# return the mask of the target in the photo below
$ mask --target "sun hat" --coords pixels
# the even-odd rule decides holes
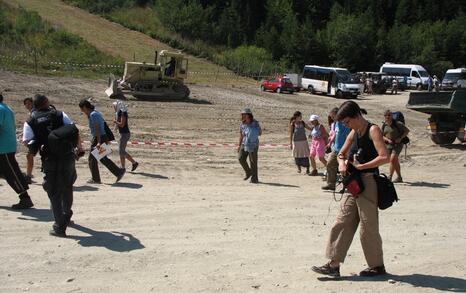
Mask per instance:
[[[319,116],[314,114],[313,114],[311,115],[310,116],[309,121],[318,121],[319,120]]]
[[[244,108],[241,113],[242,114],[252,114],[252,112],[250,108]]]

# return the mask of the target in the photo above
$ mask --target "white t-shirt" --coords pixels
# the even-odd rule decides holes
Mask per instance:
[[[32,128],[30,126],[26,121],[23,126],[23,137],[22,139],[24,143],[28,143],[33,140],[35,136],[34,135]],[[63,116],[63,124],[68,125],[73,123],[70,118],[69,118],[65,112],[62,112]]]

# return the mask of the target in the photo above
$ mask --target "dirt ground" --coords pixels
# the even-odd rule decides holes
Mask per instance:
[[[406,110],[407,91],[396,95],[362,96],[357,102],[369,112],[368,119],[380,124],[385,109],[403,110],[411,133],[407,157],[402,156],[403,184],[397,184],[400,201],[393,207],[380,213],[381,230],[388,276],[375,279],[362,278],[355,275],[366,266],[357,233],[341,272],[344,277],[339,282],[321,278],[310,270],[311,265],[323,265],[326,240],[338,209],[332,193],[321,191],[322,177],[309,177],[296,173],[290,150],[284,147],[262,148],[259,153],[259,185],[253,185],[243,180],[235,149],[230,147],[179,147],[130,146],[129,151],[141,164],[135,173],[128,172],[118,185],[108,171],[101,168],[104,184],[98,185],[85,184],[90,177],[86,157],[77,162],[78,179],[75,185],[73,225],[67,230],[68,239],[57,238],[47,235],[53,221],[48,199],[41,187],[40,162],[37,158],[34,172],[36,183],[31,185],[30,194],[35,204],[33,209],[19,212],[9,209],[18,199],[3,179],[0,184],[0,292],[329,292],[421,292],[444,291],[466,292],[466,191],[465,145],[442,147],[432,144],[425,130],[427,115]],[[304,93],[290,95],[259,92],[258,87],[213,87],[192,85],[190,100],[181,102],[128,100],[132,139],[140,141],[214,143],[236,143],[238,139],[239,111],[246,106],[251,107],[263,128],[261,143],[288,143],[287,127],[290,116],[298,109],[307,116],[313,112],[325,118],[328,111],[343,102],[334,98]],[[47,95],[58,109],[62,109],[79,125],[85,139],[90,140],[86,117],[81,114],[77,105],[81,97],[94,96],[97,106],[109,122],[112,118],[111,101],[102,94],[107,82],[29,76],[0,71],[0,86],[7,102],[15,111],[19,130],[27,115],[21,99],[39,92]],[[25,169],[25,148],[20,146],[17,156],[21,166]]]

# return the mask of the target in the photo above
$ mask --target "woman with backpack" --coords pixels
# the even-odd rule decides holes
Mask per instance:
[[[89,166],[91,173],[92,179],[87,182],[90,183],[100,184],[101,180],[99,171],[98,162],[92,153],[95,148],[100,149],[101,145],[109,142],[109,135],[105,129],[105,121],[102,116],[99,112],[95,110],[95,106],[90,103],[88,99],[84,99],[80,101],[79,106],[82,112],[88,117],[89,121],[89,127],[91,132],[92,138],[91,151],[89,155]],[[120,181],[125,173],[125,169],[120,168],[111,160],[106,156],[99,160],[116,178],[116,182]]]
[[[133,158],[130,154],[126,152],[126,147],[131,135],[128,124],[128,115],[127,106],[120,100],[116,100],[113,104],[115,112],[114,123],[118,129],[120,135],[119,144],[119,151],[121,166],[122,169],[125,169],[125,162],[127,158],[132,164],[131,172],[135,171],[139,164]]]
[[[310,158],[312,169],[313,169],[309,175],[312,176],[317,176],[318,174],[315,158],[318,157],[321,163],[326,167],[327,163],[325,157],[325,153],[327,142],[329,135],[325,128],[319,121],[319,115],[311,115],[309,120],[311,125],[311,132],[309,137],[313,140],[311,141],[310,154]]]
[[[326,256],[329,260],[326,264],[319,266],[312,266],[312,270],[317,273],[334,277],[340,277],[340,264],[344,262],[355,233],[359,227],[361,244],[368,267],[360,272],[359,276],[370,277],[386,274],[383,258],[382,241],[379,231],[378,204],[377,186],[374,175],[378,173],[378,167],[383,164],[388,163],[389,159],[380,128],[366,120],[362,114],[363,110],[353,101],[347,101],[341,105],[336,116],[337,120],[342,122],[347,127],[351,129],[344,144],[337,155],[339,170],[342,176],[347,176],[351,166],[352,172],[358,172],[365,189],[356,196],[348,193],[340,202],[340,208],[336,221],[331,230],[326,251]],[[354,155],[353,145],[357,150]]]
[[[306,129],[311,129],[302,119],[302,114],[300,111],[296,111],[290,121],[289,133],[290,137],[290,147],[293,152],[293,156],[298,169],[298,173],[301,173],[301,167],[306,167],[306,174],[309,175],[310,173],[310,165],[309,160],[310,152],[306,134]]]
[[[410,130],[407,128],[403,122],[393,119],[393,114],[390,110],[386,110],[384,114],[384,122],[382,128],[383,135],[383,139],[386,145],[390,158],[389,175],[389,179],[391,180],[394,173],[397,173],[397,178],[392,182],[399,183],[403,182],[401,174],[401,167],[399,161],[399,155],[403,148],[403,142],[406,138]]]

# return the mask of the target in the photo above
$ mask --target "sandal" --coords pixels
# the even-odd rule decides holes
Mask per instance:
[[[386,271],[384,265],[376,267],[368,268],[367,268],[360,272],[359,275],[363,277],[370,277],[382,275],[386,274]]]

